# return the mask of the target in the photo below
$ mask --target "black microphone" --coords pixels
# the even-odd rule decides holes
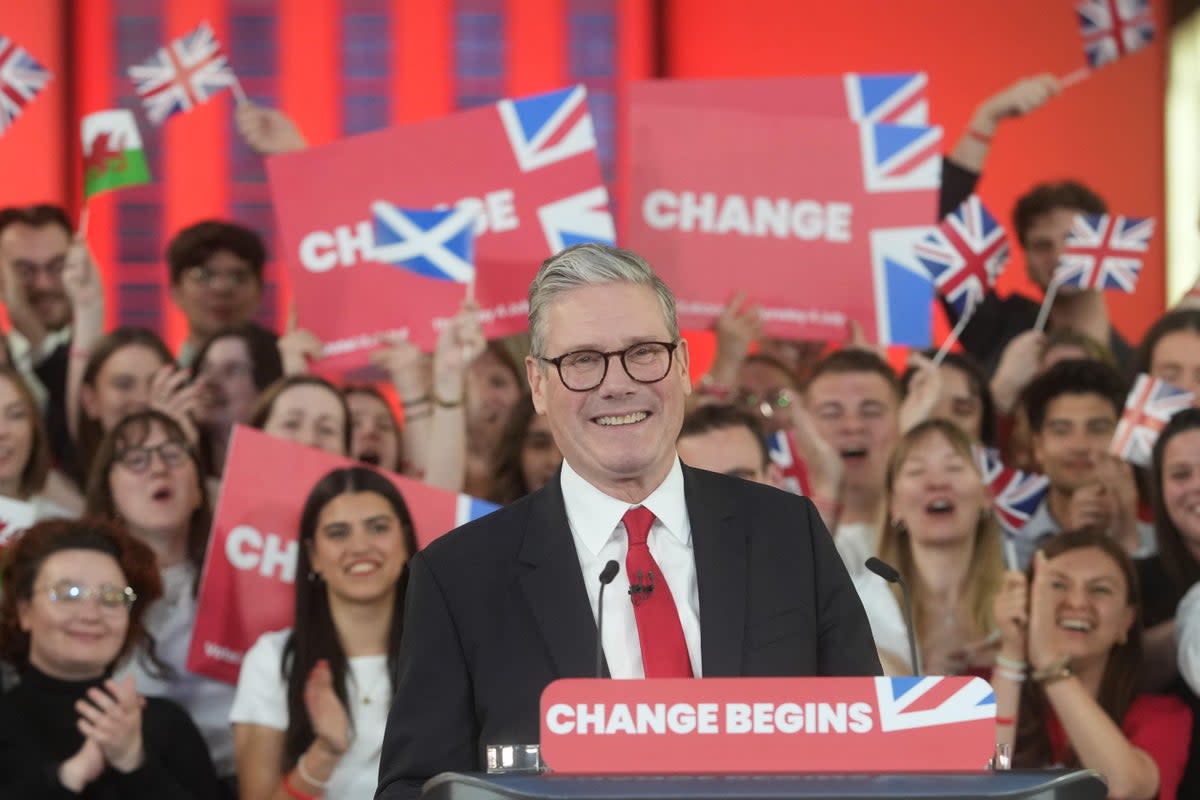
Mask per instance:
[[[895,568],[876,557],[871,557],[865,563],[866,568],[889,583],[896,583],[901,587],[905,605],[905,613],[906,631],[914,675],[921,675],[922,673],[914,630],[911,593],[906,583]]]
[[[603,653],[602,636],[604,608],[603,603],[604,591],[607,585],[611,583],[619,571],[619,563],[615,560],[608,560],[599,576],[600,585],[597,618],[596,649],[596,657],[595,678],[603,678]]]

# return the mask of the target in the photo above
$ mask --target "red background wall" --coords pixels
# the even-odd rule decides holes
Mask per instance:
[[[132,53],[138,56],[210,19],[251,97],[284,107],[317,143],[356,132],[346,119],[348,91],[387,99],[380,125],[418,120],[500,96],[536,92],[584,79],[618,126],[623,83],[652,75],[660,62],[667,77],[733,76],[924,70],[929,73],[933,121],[944,126],[949,150],[979,101],[1022,76],[1044,71],[1065,75],[1084,63],[1070,0],[997,0],[954,4],[935,0],[661,0],[270,0],[29,0],[2,3],[0,31],[16,40],[56,73],[49,87],[0,140],[0,205],[41,201],[73,202],[78,184],[77,125],[79,114],[131,100],[123,70]],[[207,216],[228,216],[250,207],[260,228],[272,227],[260,165],[232,137],[232,99],[226,95],[146,136],[158,184],[99,198],[92,209],[90,241],[108,277],[110,319],[158,327],[177,346],[184,332],[166,297],[162,247],[176,228]],[[1117,211],[1163,217],[1163,148],[1164,48],[1159,44],[1096,74],[1027,119],[1006,123],[998,136],[980,191],[990,208],[1006,220],[1016,196],[1038,180],[1073,176],[1094,186]],[[1157,237],[1136,295],[1110,299],[1116,326],[1135,341],[1164,306],[1163,236]],[[358,73],[356,46],[344,29],[367,14],[383,20],[388,52],[381,76]],[[280,324],[288,295],[282,270],[271,264],[264,322]],[[243,69],[258,44],[232,26],[262,24],[263,47],[275,55],[250,75]],[[1003,292],[1027,285],[1019,254],[1000,283]],[[465,28],[482,24],[495,41],[463,38]],[[611,66],[601,73],[593,69],[597,47]],[[1163,3],[1156,3],[1161,30],[1166,29]],[[145,38],[130,45],[130,30]]]

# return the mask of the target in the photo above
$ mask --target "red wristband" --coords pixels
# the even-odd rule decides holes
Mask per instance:
[[[296,800],[317,800],[318,796],[314,795],[308,794],[293,786],[290,781],[290,773],[284,775],[282,782],[282,787],[287,794]]]
[[[978,131],[973,128],[967,128],[966,135],[979,141],[985,144],[991,144],[993,137]]]
[[[997,725],[1003,725],[1010,726],[1015,724],[1016,719],[1012,717],[996,717],[995,721]]]

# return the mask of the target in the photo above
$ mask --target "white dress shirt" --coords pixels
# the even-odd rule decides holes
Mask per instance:
[[[604,594],[603,650],[612,678],[644,678],[644,670],[636,621],[629,591],[630,584],[625,567],[629,539],[621,518],[633,505],[605,494],[582,478],[564,460],[561,475],[561,484],[567,516],[593,613],[597,615],[600,585],[597,578],[610,558],[618,562],[620,570]],[[646,542],[669,587],[679,615],[694,676],[702,677],[698,584],[681,466],[678,457],[666,478],[642,503],[656,517]]]

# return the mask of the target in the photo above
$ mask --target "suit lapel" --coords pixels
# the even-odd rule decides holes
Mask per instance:
[[[520,581],[528,603],[559,677],[590,677],[594,675],[596,625],[567,518],[560,483],[556,477],[534,496],[519,560],[527,567]]]
[[[719,487],[709,485],[711,479],[703,473],[685,466],[683,470],[686,502],[691,526],[699,596],[703,676],[709,678],[741,675],[747,581],[747,531],[738,527],[736,513],[726,493]]]

